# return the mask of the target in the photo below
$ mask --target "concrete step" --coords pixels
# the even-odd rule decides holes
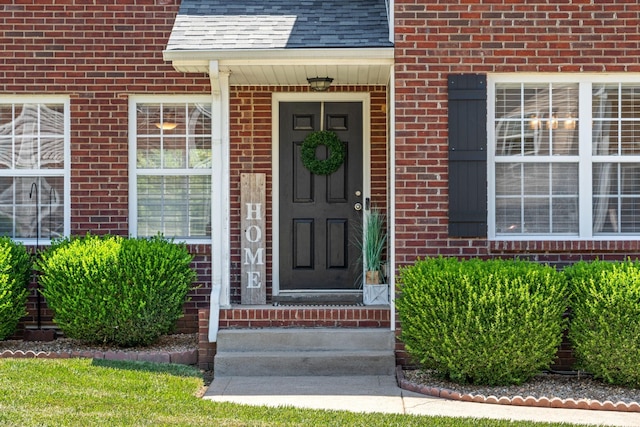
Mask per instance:
[[[303,352],[272,352],[230,353],[217,354],[214,361],[214,374],[216,378],[236,376],[331,376],[348,375],[352,376],[363,375],[393,375],[394,371],[395,357],[393,353],[387,352],[372,352],[307,351]]]
[[[320,375],[324,376],[339,375],[392,375],[395,369],[394,338],[393,331],[382,329],[297,328],[275,329],[223,330],[219,331],[217,346],[217,353],[214,359],[214,376],[219,377],[242,376],[297,376]]]
[[[393,349],[395,337],[393,331],[385,329],[323,328],[263,328],[261,329],[234,329],[220,330],[218,334],[217,345],[218,350],[231,351],[262,351],[323,350],[386,350]]]

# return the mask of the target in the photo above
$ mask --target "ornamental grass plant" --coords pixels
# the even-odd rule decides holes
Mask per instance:
[[[441,376],[454,382],[490,385],[521,384],[551,365],[561,341],[566,322],[563,318],[568,297],[566,279],[553,268],[535,263],[515,260],[462,260],[441,257],[421,260],[411,266],[401,269],[399,277],[400,294],[396,301],[402,329],[401,337],[409,354],[425,368],[434,370]]]
[[[640,388],[640,262],[628,260],[624,262],[605,262],[601,261],[581,262],[565,269],[572,290],[569,338],[573,346],[577,361],[577,368],[588,372],[608,383],[636,388]]]
[[[366,223],[364,229],[364,251],[365,271],[379,272],[379,277],[383,279],[383,253],[385,249],[387,236],[385,228],[385,216],[383,212],[375,208],[371,208],[366,214]]]
[[[63,239],[55,242],[42,255],[36,266],[40,273],[39,281],[47,304],[54,314],[53,320],[66,336],[92,343],[107,343],[125,347],[151,344],[162,335],[173,331],[177,321],[183,315],[182,308],[195,278],[195,273],[190,267],[192,259],[185,246],[157,236],[149,239],[129,239],[117,236],[87,236],[80,238]]]
[[[26,249],[22,244],[15,242],[7,237],[0,237],[0,340],[4,340],[14,334],[21,318],[27,314],[26,308],[28,293],[28,287],[31,277],[31,269],[32,263],[31,258]]]

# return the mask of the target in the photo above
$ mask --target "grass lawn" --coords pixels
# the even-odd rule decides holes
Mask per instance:
[[[0,426],[151,426],[168,425],[203,426],[413,426],[559,426],[568,424],[548,424],[470,419],[418,417],[402,415],[374,414],[357,414],[348,412],[307,410],[291,408],[277,408],[255,407],[206,401],[196,397],[204,389],[200,372],[195,368],[177,365],[80,359],[0,359]]]

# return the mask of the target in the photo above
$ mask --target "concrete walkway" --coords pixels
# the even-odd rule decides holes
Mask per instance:
[[[355,412],[374,412],[408,414],[432,416],[466,417],[537,421],[542,422],[561,422],[590,425],[623,426],[640,426],[640,414],[605,411],[526,407],[454,401],[426,396],[404,390],[398,387],[394,376],[331,376],[275,377],[265,376],[263,377],[231,377],[215,379],[206,392],[204,399],[220,402],[229,402],[252,405],[281,406],[290,406],[314,409],[345,410]]]

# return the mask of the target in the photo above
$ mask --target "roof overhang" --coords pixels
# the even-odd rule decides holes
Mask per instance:
[[[322,49],[216,50],[165,50],[163,54],[164,60],[170,61],[176,70],[185,73],[209,73],[211,61],[217,61],[219,72],[228,72],[230,85],[275,85],[279,86],[298,85],[307,85],[307,78],[317,76],[334,78],[332,85],[388,85],[394,59],[394,48]]]

